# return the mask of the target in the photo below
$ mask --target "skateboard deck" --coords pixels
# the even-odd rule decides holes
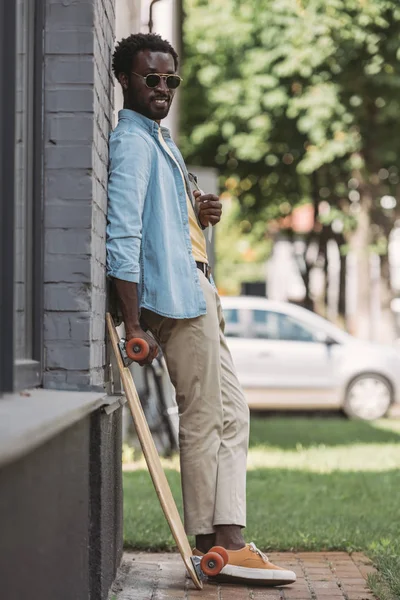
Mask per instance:
[[[106,317],[108,330],[113,350],[120,374],[121,380],[129,407],[132,415],[136,430],[147,465],[151,477],[163,511],[188,573],[197,589],[202,589],[203,585],[195,566],[198,561],[193,560],[192,551],[179,513],[166,477],[140,402],[130,370],[124,365],[118,344],[120,340],[111,315],[107,312]]]

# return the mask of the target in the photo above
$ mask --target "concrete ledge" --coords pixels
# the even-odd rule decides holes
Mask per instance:
[[[0,467],[21,457],[102,406],[111,404],[117,401],[116,397],[108,396],[103,393],[89,392],[74,392],[54,390],[35,389],[25,392],[5,395],[0,400]]]

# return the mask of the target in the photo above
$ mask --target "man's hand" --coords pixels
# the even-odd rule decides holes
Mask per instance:
[[[154,339],[150,336],[141,328],[139,318],[137,284],[129,281],[121,280],[115,278],[114,281],[125,325],[125,339],[128,341],[133,338],[140,338],[145,340],[149,346],[149,356],[144,360],[137,363],[142,366],[146,364],[150,364],[157,355],[158,351],[158,347]]]
[[[126,342],[133,338],[137,338],[144,339],[148,343],[149,347],[149,353],[146,359],[137,363],[141,366],[143,366],[146,364],[150,364],[158,354],[158,346],[154,338],[149,335],[139,326],[138,326],[126,331],[125,336]]]
[[[194,192],[194,196],[199,208],[198,217],[201,224],[205,227],[217,224],[220,220],[222,212],[222,205],[217,195],[209,194],[202,195],[201,192],[196,190]]]

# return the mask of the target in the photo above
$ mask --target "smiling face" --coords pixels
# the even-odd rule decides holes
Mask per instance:
[[[173,99],[175,90],[170,90],[167,86],[165,79],[161,78],[159,84],[154,88],[148,88],[144,79],[145,76],[152,73],[171,74],[175,74],[175,63],[172,55],[168,53],[146,50],[138,53],[134,58],[131,70],[143,77],[140,77],[132,73],[126,74],[121,74],[120,79],[124,92],[124,107],[135,111],[150,119],[154,120],[158,122],[167,116]]]

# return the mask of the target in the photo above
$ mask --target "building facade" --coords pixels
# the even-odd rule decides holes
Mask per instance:
[[[115,85],[111,65],[115,41],[133,32],[154,30],[169,38],[177,46],[175,21],[181,23],[181,0],[4,0],[0,5],[0,464],[0,576],[2,595],[9,600],[106,600],[122,556],[123,533],[122,496],[122,399],[109,387],[109,356],[105,328],[107,289],[105,270],[105,244],[108,156],[108,137],[122,103],[120,91]],[[176,114],[169,124],[176,131]]]

